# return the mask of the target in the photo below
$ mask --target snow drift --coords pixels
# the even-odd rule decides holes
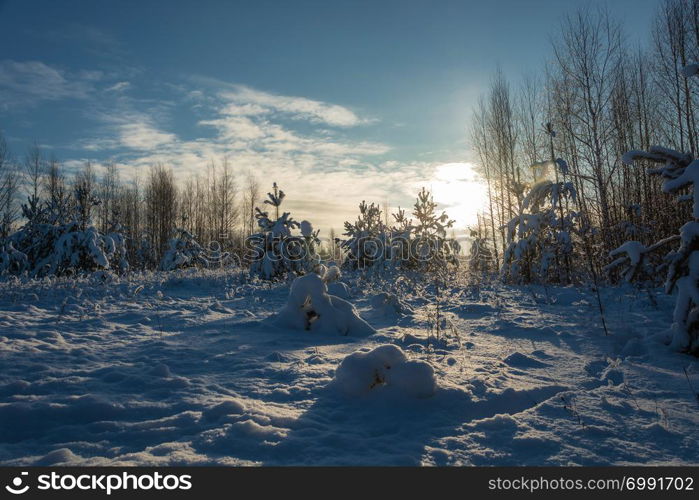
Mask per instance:
[[[369,335],[375,333],[374,329],[360,317],[354,306],[349,302],[339,297],[329,294],[324,277],[327,271],[324,266],[320,266],[316,273],[312,273],[296,278],[292,284],[287,303],[277,316],[275,323],[279,326],[299,330],[311,331],[321,333],[347,335]]]
[[[397,395],[418,398],[427,398],[434,395],[436,388],[436,381],[434,371],[431,365],[426,362],[417,360],[409,360],[402,349],[396,345],[386,344],[377,347],[369,351],[357,351],[345,357],[336,370],[334,382],[339,390],[351,396],[360,396],[374,390],[387,390]]]

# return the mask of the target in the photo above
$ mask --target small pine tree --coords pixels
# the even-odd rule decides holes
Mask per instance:
[[[169,241],[167,249],[164,254],[158,267],[164,271],[168,271],[195,266],[204,253],[204,250],[191,233],[182,228],[175,228],[173,236]]]
[[[339,244],[346,253],[343,267],[351,269],[364,269],[372,267],[386,259],[386,243],[388,238],[387,229],[382,219],[382,211],[376,203],[367,204],[365,200],[359,204],[359,214],[355,222],[351,223],[347,221],[344,223],[345,231],[343,235],[348,237]]]
[[[320,241],[318,237],[319,230],[314,231],[309,221],[298,222],[291,218],[289,211],[279,215],[279,208],[285,197],[284,192],[274,183],[272,193],[268,193],[268,199],[264,201],[275,208],[275,220],[271,219],[269,213],[256,208],[256,218],[260,231],[247,239],[247,259],[250,264],[250,273],[263,279],[270,280],[281,278],[290,272],[299,275],[312,271],[320,260],[317,251]],[[292,234],[295,229],[300,229],[301,235]]]
[[[501,272],[505,279],[514,282],[566,282],[570,279],[565,262],[571,260],[574,254],[573,234],[577,231],[578,213],[567,208],[566,201],[575,202],[577,194],[571,182],[552,182],[547,180],[539,182],[533,186],[523,201],[522,212],[507,223],[507,239],[508,245],[505,250]]]
[[[493,256],[492,251],[490,250],[487,238],[481,236],[478,231],[471,230],[470,235],[473,240],[471,244],[469,262],[469,270],[474,273],[486,273],[492,270]]]
[[[412,226],[411,254],[414,260],[412,264],[420,270],[427,271],[445,268],[449,265],[458,265],[457,255],[460,250],[458,243],[455,239],[447,238],[447,229],[452,227],[455,221],[450,219],[444,210],[437,216],[436,209],[437,205],[434,201],[431,193],[422,188],[417,197],[414,207],[413,215],[416,221]]]
[[[34,276],[74,274],[85,271],[92,271],[111,268],[110,259],[115,259],[118,249],[114,239],[101,234],[92,224],[91,216],[92,208],[99,204],[99,200],[90,194],[84,186],[77,184],[72,197],[74,202],[70,204],[70,212],[63,213],[69,203],[56,204],[54,200],[41,201],[33,195],[21,208],[27,221],[20,229],[7,238],[14,251],[26,255],[26,265],[24,269]]]

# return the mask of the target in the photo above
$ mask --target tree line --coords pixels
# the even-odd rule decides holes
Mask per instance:
[[[78,171],[68,172],[56,157],[47,155],[38,145],[32,145],[20,159],[13,156],[4,138],[0,135],[0,242],[4,243],[9,236],[43,207],[44,217],[54,224],[74,216],[93,226],[102,234],[108,234],[118,226],[124,237],[128,262],[135,263],[135,268],[155,268],[166,253],[175,228],[186,231],[205,247],[211,242],[218,242],[217,250],[242,256],[245,238],[257,231],[254,208],[260,201],[260,189],[258,181],[252,173],[236,175],[229,161],[211,162],[203,173],[189,177],[183,184],[177,182],[171,169],[163,165],[153,165],[143,176],[128,180],[121,180],[117,164],[111,163],[98,170],[90,161],[86,162]],[[95,200],[90,203],[82,203],[76,194],[78,189],[83,200]]]

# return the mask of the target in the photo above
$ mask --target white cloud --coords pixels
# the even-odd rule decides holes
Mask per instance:
[[[127,89],[131,86],[130,82],[126,81],[120,81],[106,88],[105,90],[111,92],[119,92],[123,91]]]
[[[57,100],[70,98],[77,99],[86,99],[94,90],[94,83],[102,77],[102,73],[97,71],[81,71],[76,74],[72,74],[37,61],[20,62],[11,60],[1,60],[0,65],[0,101],[7,105],[32,105],[44,100]]]
[[[238,175],[252,171],[265,191],[273,181],[279,182],[288,195],[283,207],[299,220],[308,219],[327,236],[330,227],[341,230],[343,221],[355,219],[358,204],[363,200],[411,208],[418,189],[422,186],[430,187],[437,179],[437,174],[453,173],[447,169],[437,170],[437,163],[386,161],[383,157],[392,150],[387,144],[365,140],[347,138],[346,127],[367,122],[363,118],[340,106],[309,99],[274,95],[239,86],[237,92],[215,90],[211,93],[183,88],[179,90],[193,108],[204,102],[211,115],[197,122],[203,131],[214,129],[213,137],[202,135],[193,139],[186,139],[166,130],[163,126],[170,121],[162,108],[151,111],[139,108],[140,103],[121,94],[119,100],[121,109],[113,114],[100,115],[106,126],[101,137],[85,144],[86,149],[97,151],[102,146],[115,152],[114,158],[126,179],[155,164],[171,165],[177,178],[182,181],[193,175],[204,175],[209,165],[227,158]],[[328,126],[342,126],[337,130],[296,127],[294,121],[283,120],[290,117]],[[445,204],[457,205],[450,198]]]
[[[174,142],[176,138],[174,134],[161,131],[156,128],[145,121],[137,121],[130,123],[125,123],[119,126],[120,140],[122,145],[131,149],[146,151],[156,149]]]
[[[249,87],[238,85],[234,90],[221,93],[221,97],[230,103],[224,112],[234,115],[240,112],[246,113],[252,110],[255,114],[270,113],[280,113],[289,114],[292,118],[306,120],[315,123],[320,123],[337,127],[351,127],[367,123],[348,108],[338,105],[301,97],[279,95],[256,90]]]

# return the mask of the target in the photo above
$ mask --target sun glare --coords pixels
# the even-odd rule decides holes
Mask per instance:
[[[429,186],[432,191],[435,201],[439,204],[439,208],[446,211],[450,218],[455,220],[455,229],[462,229],[477,223],[477,213],[485,207],[487,196],[485,185],[479,179],[478,175],[474,170],[473,165],[468,163],[448,163],[437,167]]]

